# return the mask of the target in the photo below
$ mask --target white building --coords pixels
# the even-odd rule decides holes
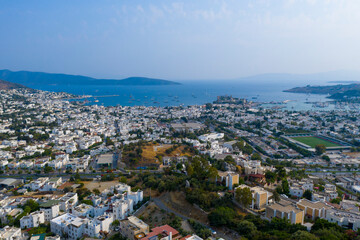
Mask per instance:
[[[200,140],[206,142],[210,141],[210,142],[218,139],[222,139],[224,137],[224,133],[208,133],[210,134],[205,134],[198,137],[199,139]]]
[[[45,214],[45,221],[49,222],[52,219],[58,216],[59,216],[60,208],[59,200],[50,200],[40,205],[40,211],[43,211]]]
[[[66,212],[70,209],[72,209],[72,207],[77,205],[78,201],[78,197],[77,193],[69,192],[64,195],[64,196],[59,199],[60,201],[60,210]]]
[[[45,223],[45,215],[44,211],[37,211],[21,218],[20,221],[20,227],[23,229],[37,227],[41,224]]]
[[[330,222],[335,223],[343,227],[346,227],[355,231],[359,231],[358,230],[360,227],[360,214],[356,213],[349,212],[337,210],[335,209],[329,209],[326,211],[326,215],[325,219]]]
[[[0,229],[0,239],[3,240],[25,240],[26,238],[22,235],[21,230],[20,228],[5,226],[5,227]]]
[[[71,214],[67,213],[60,216],[50,221],[51,232],[59,235],[67,239],[78,239],[85,235],[92,237],[101,238],[101,232],[110,232],[110,228],[113,218],[107,215],[101,216],[95,219],[91,219],[84,217],[78,217]]]

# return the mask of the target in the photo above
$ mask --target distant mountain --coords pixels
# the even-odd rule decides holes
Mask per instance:
[[[10,82],[2,80],[0,80],[0,90],[5,90],[18,89],[22,88],[26,89],[30,89],[20,84]]]
[[[112,79],[97,79],[85,76],[76,75],[60,74],[47,73],[41,72],[19,71],[15,72],[8,70],[0,70],[0,78],[10,82],[26,85],[179,85],[180,83],[175,82],[166,80],[149,78],[141,77],[132,77],[120,80]]]

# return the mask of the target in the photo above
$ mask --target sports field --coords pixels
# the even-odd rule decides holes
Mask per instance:
[[[312,148],[315,148],[316,145],[321,144],[325,145],[325,147],[337,147],[342,145],[340,145],[326,140],[313,136],[308,136],[304,137],[290,137],[294,140],[300,142],[309,146]]]

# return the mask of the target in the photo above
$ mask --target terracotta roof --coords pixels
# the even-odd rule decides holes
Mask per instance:
[[[162,226],[153,228],[149,234],[145,237],[140,239],[143,240],[147,240],[154,236],[156,236],[160,234],[164,234],[164,236],[168,236],[171,231],[172,235],[173,236],[174,236],[178,234],[179,232],[170,226],[168,225],[164,225]]]

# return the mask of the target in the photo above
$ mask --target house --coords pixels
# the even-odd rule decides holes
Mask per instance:
[[[313,180],[308,179],[308,180],[298,182],[296,181],[292,181],[289,189],[290,191],[290,195],[295,196],[299,198],[303,196],[304,192],[307,190],[313,191],[314,185],[312,181]]]
[[[149,232],[149,226],[144,222],[138,218],[134,216],[129,216],[128,218],[121,221],[120,220],[120,224],[121,234],[125,237],[131,240],[136,240],[146,236]]]
[[[141,238],[141,240],[151,240],[155,239],[162,240],[172,240],[173,238],[175,239],[180,237],[180,236],[179,232],[170,226],[168,225],[164,225],[162,226],[156,227],[152,229],[151,228],[151,232],[147,234],[144,238]]]
[[[34,180],[28,184],[25,185],[26,188],[30,188],[33,191],[41,190],[39,189],[42,188],[49,179],[48,177],[41,177],[39,178],[35,180]]]
[[[204,240],[202,238],[194,234],[192,235],[190,235],[180,238],[180,240]]]

